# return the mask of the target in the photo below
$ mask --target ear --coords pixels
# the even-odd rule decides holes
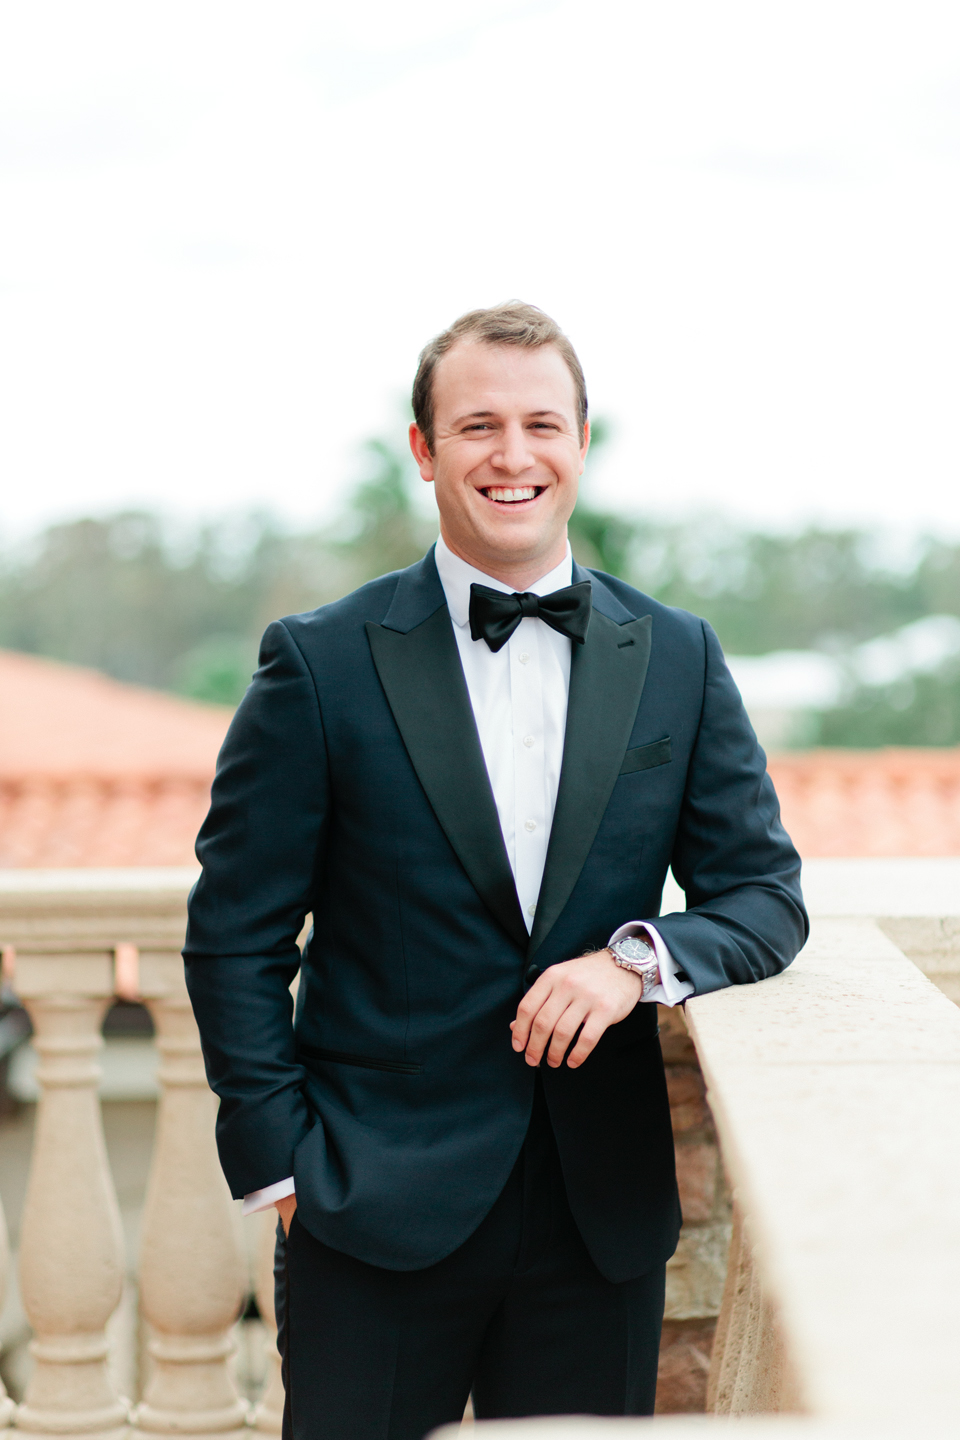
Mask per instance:
[[[417,464],[422,478],[427,482],[432,482],[434,478],[434,462],[424,435],[415,423],[411,423],[409,430],[409,442],[412,453]]]
[[[580,448],[580,466],[579,473],[582,475],[585,465],[585,461],[589,447],[590,441],[590,422],[585,420],[584,427],[584,437],[583,442]]]

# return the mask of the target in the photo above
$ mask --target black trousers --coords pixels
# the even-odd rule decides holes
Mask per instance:
[[[604,1279],[591,1261],[570,1212],[546,1106],[538,1083],[530,1129],[514,1170],[494,1207],[471,1237],[446,1259],[422,1271],[400,1272],[374,1267],[323,1245],[294,1218],[287,1240],[279,1226],[275,1268],[278,1335],[286,1393],[284,1440],[420,1440],[436,1425],[459,1421],[471,1390],[479,1419],[561,1414],[646,1415],[653,1412],[666,1267],[618,1285]]]

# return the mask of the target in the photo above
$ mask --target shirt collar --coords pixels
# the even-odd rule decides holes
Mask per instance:
[[[514,588],[478,570],[452,552],[440,535],[435,546],[435,561],[452,620],[460,627],[466,626],[469,618],[470,586],[475,582],[507,594],[514,594]],[[568,541],[564,558],[559,565],[527,587],[528,592],[543,596],[570,585],[572,581],[572,552]]]

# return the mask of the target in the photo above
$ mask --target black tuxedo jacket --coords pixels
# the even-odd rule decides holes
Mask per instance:
[[[212,1086],[219,1096],[218,1143],[224,1171],[236,1197],[294,1174],[300,1220],[320,1241],[364,1261],[398,1271],[427,1267],[470,1236],[500,1192],[525,1139],[535,1074],[511,1048],[509,1023],[523,994],[543,968],[604,945],[621,922],[657,916],[669,864],[686,893],[689,909],[657,920],[663,937],[698,993],[775,974],[789,963],[807,936],[797,855],[782,827],[764,759],[711,629],[685,612],[664,607],[616,579],[575,567],[573,580],[592,582],[593,610],[585,645],[573,645],[566,738],[555,815],[533,934],[525,930],[433,551],[421,563],[368,584],[339,602],[270,625],[263,640],[259,668],[229,730],[196,851],[204,869],[191,897],[185,968]],[[596,1265],[612,1281],[637,1276],[673,1253],[680,1224],[669,1113],[654,1005],[642,1005],[605,1035],[580,1070],[543,1068],[543,1081],[573,1213]],[[315,921],[302,960],[295,942],[308,911]],[[295,1016],[288,988],[300,968]]]

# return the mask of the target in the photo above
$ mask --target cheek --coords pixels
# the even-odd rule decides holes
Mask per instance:
[[[579,452],[579,448],[567,443],[560,449],[554,450],[552,454],[548,457],[548,461],[561,482],[561,488],[576,487],[579,477],[583,473],[584,461]]]
[[[438,491],[443,490],[451,497],[470,498],[463,493],[468,486],[468,477],[482,465],[484,456],[479,447],[466,449],[461,452],[447,453],[435,466],[434,476]]]
[[[566,511],[568,517],[577,502],[579,481],[579,470],[574,470],[561,476],[561,482],[557,491],[557,506]]]
[[[445,466],[442,470],[438,469],[435,473],[434,486],[437,503],[449,509],[463,508],[466,498],[462,482],[452,473],[450,467]]]

